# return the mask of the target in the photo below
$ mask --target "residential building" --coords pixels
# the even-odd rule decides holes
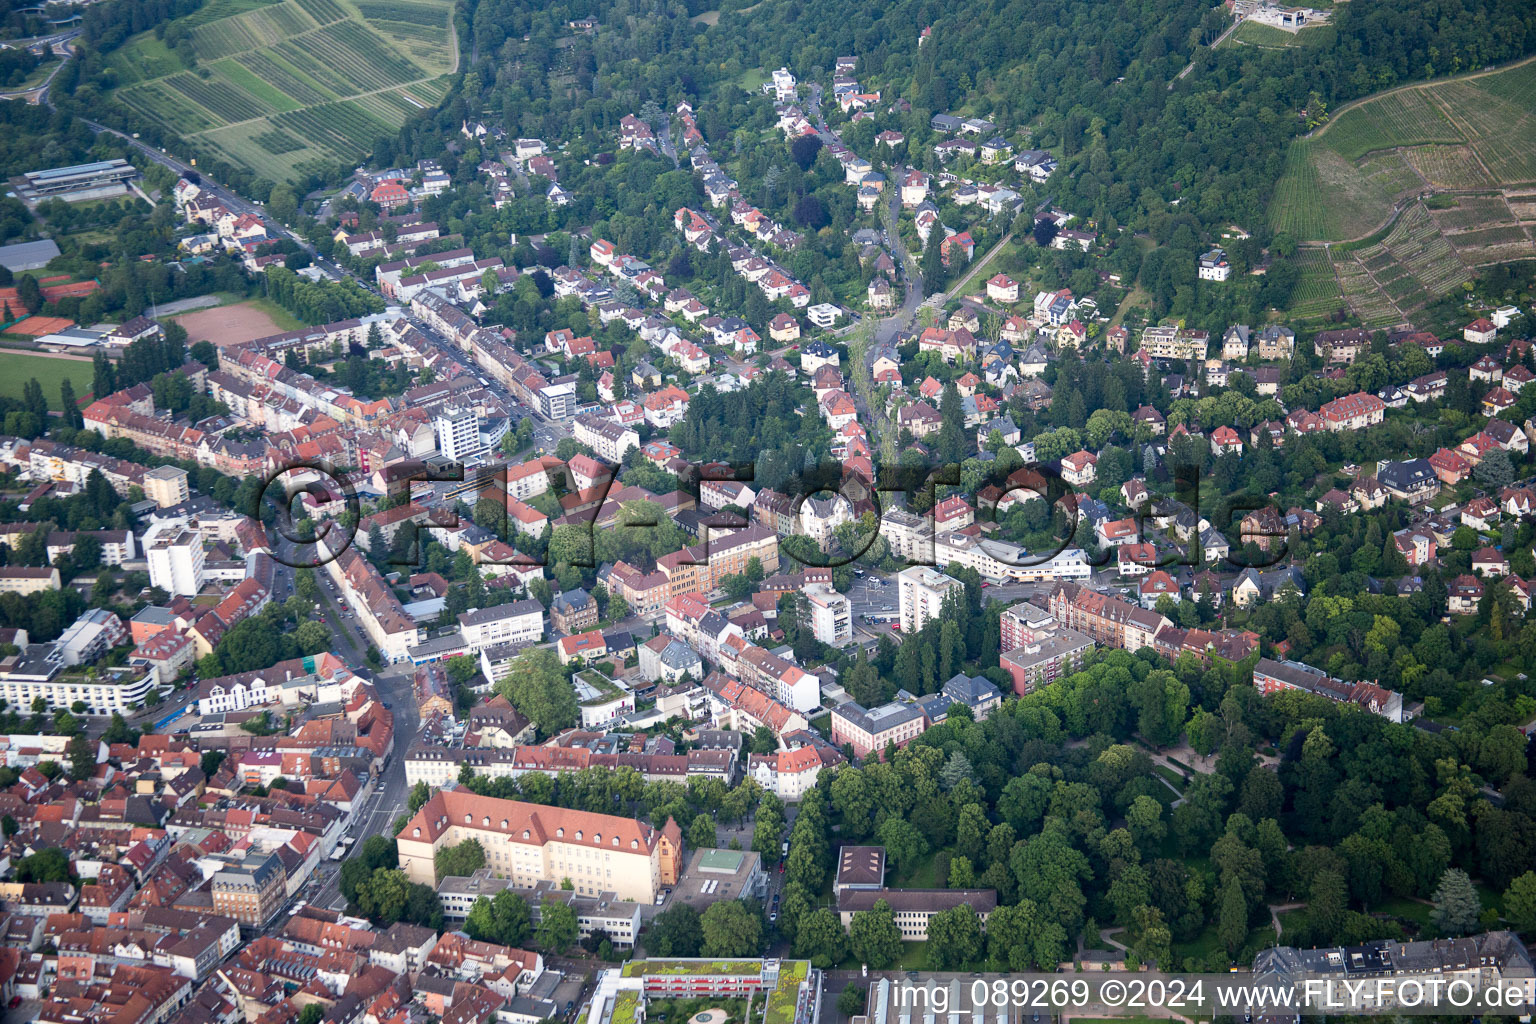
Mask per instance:
[[[814,584],[804,588],[801,595],[809,610],[809,617],[813,633],[818,641],[836,647],[843,647],[852,641],[852,613],[850,600],[828,584]]]
[[[201,533],[184,528],[163,530],[146,544],[145,553],[148,564],[151,585],[162,589],[172,596],[195,596],[202,590],[205,568],[205,555]]]
[[[898,574],[899,604],[901,627],[906,634],[917,633],[928,620],[939,617],[946,597],[955,593],[963,602],[964,592],[962,583],[930,567],[918,565],[903,570]]]
[[[144,471],[143,486],[146,497],[156,502],[159,508],[168,508],[178,505],[188,500],[190,494],[187,472],[179,467],[167,465]]]
[[[269,925],[288,901],[287,875],[280,857],[275,852],[222,867],[213,877],[211,891],[214,912],[239,921],[244,928],[260,930]]]
[[[867,710],[857,703],[850,701],[834,709],[831,716],[831,741],[838,746],[849,745],[857,758],[864,758],[872,752],[879,753],[892,745],[899,748],[926,730],[927,722],[923,711],[918,705],[901,702],[893,702]]]
[[[1090,637],[1073,629],[1062,628],[1004,652],[1001,656],[1001,665],[1010,675],[1015,693],[1022,696],[1080,669],[1085,654],[1093,649],[1094,643]]]
[[[1395,722],[1403,722],[1402,695],[1368,682],[1351,683],[1331,677],[1322,671],[1300,662],[1260,658],[1254,666],[1253,675],[1254,686],[1264,694],[1269,695],[1289,690],[1300,690],[1318,695],[1339,703],[1352,703]]]

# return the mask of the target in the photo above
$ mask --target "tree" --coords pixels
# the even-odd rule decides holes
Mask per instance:
[[[808,171],[815,162],[823,144],[820,138],[815,135],[803,135],[798,137],[790,144],[790,153],[793,160],[802,171]]]
[[[525,942],[531,929],[531,911],[525,899],[508,889],[504,889],[493,898],[479,898],[472,907],[466,921],[466,929],[474,939],[515,947]]]
[[[211,779],[227,756],[227,751],[207,750],[202,753],[200,760],[200,767],[206,777]]]
[[[930,916],[928,928],[928,950],[929,968],[940,971],[965,969],[981,957],[983,942],[980,920],[971,906],[962,904]]]
[[[696,817],[689,827],[688,836],[688,844],[696,849],[702,849],[715,848],[717,841],[717,826],[713,818],[707,814],[701,814]]]
[[[569,948],[576,940],[579,930],[576,912],[570,905],[547,897],[541,906],[540,920],[535,933],[536,939],[542,949],[548,952],[559,953]]]
[[[63,419],[66,425],[77,431],[84,426],[83,414],[79,407],[73,385],[70,379],[66,378],[61,382],[60,389],[61,407]]]
[[[849,929],[850,948],[855,959],[876,969],[883,969],[898,962],[902,951],[900,932],[894,922],[894,915],[888,903],[878,899],[870,910],[856,912],[851,919]]]
[[[1218,935],[1229,956],[1236,957],[1246,940],[1248,929],[1247,925],[1248,907],[1241,887],[1235,879],[1223,884],[1219,900]]]
[[[1495,448],[1487,454],[1474,470],[1474,476],[1481,486],[1492,493],[1512,483],[1515,474],[1508,452],[1501,448]]]
[[[430,799],[431,792],[424,780],[419,780],[412,788],[408,796],[408,811],[413,814]]]
[[[701,955],[708,957],[739,957],[758,956],[761,950],[762,924],[759,916],[748,911],[747,907],[739,900],[728,900],[711,904],[702,915],[700,921],[702,937]]]
[[[1536,871],[1528,871],[1513,880],[1504,895],[1503,904],[1505,916],[1519,931],[1527,933],[1536,931]]]
[[[698,957],[702,946],[703,938],[700,914],[694,907],[678,901],[652,920],[645,943],[647,950],[655,955],[663,957]]]
[[[325,1004],[316,1002],[304,1006],[300,1012],[298,1019],[298,1024],[320,1024],[325,1012]]]
[[[1469,876],[1461,869],[1451,868],[1445,871],[1432,897],[1434,907],[1430,915],[1432,923],[1444,933],[1455,936],[1467,934],[1476,929],[1481,911],[1480,898]]]
[[[485,864],[485,851],[477,839],[469,838],[455,845],[442,847],[434,854],[434,865],[437,878],[440,880],[446,877],[468,877]]]
[[[97,767],[97,744],[89,739],[82,733],[76,733],[71,740],[68,747],[70,766],[69,774],[72,780],[80,781],[93,777]]]
[[[568,681],[554,651],[547,648],[533,648],[522,653],[515,659],[507,676],[497,683],[494,689],[537,726],[541,734],[549,735],[576,723],[579,712],[574,690]]]
[[[65,851],[57,847],[51,847],[39,851],[18,861],[15,871],[16,880],[23,883],[69,882],[74,879],[69,858]]]
[[[801,918],[797,926],[793,949],[797,957],[810,959],[815,966],[822,969],[827,969],[840,962],[846,954],[848,946],[848,938],[843,930],[837,913],[829,907],[820,907]]]
[[[837,1000],[836,1005],[839,1014],[845,1017],[850,1017],[862,1014],[865,1006],[866,1000],[865,992],[856,984],[849,983],[840,994]]]

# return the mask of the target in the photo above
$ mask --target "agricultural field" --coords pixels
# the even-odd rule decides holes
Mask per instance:
[[[1536,59],[1500,70],[1392,90],[1349,106],[1313,134],[1294,143],[1271,205],[1271,226],[1304,241],[1344,241],[1369,236],[1404,201],[1423,191],[1489,191],[1536,183],[1536,150],[1528,142],[1536,136]],[[1512,235],[1499,254],[1515,251]],[[1512,223],[1506,210],[1499,221]]]
[[[209,153],[275,180],[293,180],[358,160],[382,136],[393,136],[410,116],[441,103],[458,62],[457,38],[451,29],[452,5],[445,0],[214,0],[184,20],[197,59],[191,68],[149,32],[129,41],[113,56],[119,84],[113,96],[138,114],[175,129],[193,150]]]
[[[1403,315],[1380,288],[1368,270],[1359,260],[1359,253],[1340,253],[1334,265],[1347,303],[1366,325],[1373,328],[1388,327],[1400,321]]]
[[[1304,319],[1319,318],[1336,311],[1342,303],[1338,282],[1331,263],[1325,251],[1321,249],[1303,249],[1298,251],[1295,260],[1300,270],[1300,278],[1293,292],[1289,311],[1293,316]]]
[[[1286,169],[1277,185],[1271,208],[1272,227],[1277,231],[1284,231],[1303,241],[1342,241],[1367,235],[1384,222],[1393,211],[1392,196],[1341,155],[1309,139],[1293,142],[1287,157]]]

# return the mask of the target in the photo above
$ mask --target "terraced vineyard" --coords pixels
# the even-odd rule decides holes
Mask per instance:
[[[1500,71],[1392,90],[1348,107],[1310,137],[1294,142],[1271,206],[1271,225],[1303,240],[1336,241],[1366,235],[1389,214],[1393,203],[1416,191],[1485,189],[1536,183],[1536,148],[1529,143],[1536,135],[1536,59]],[[1422,181],[1416,185],[1405,167]],[[1347,233],[1364,223],[1365,229]]]
[[[1358,259],[1358,254],[1349,253],[1340,258],[1335,267],[1346,302],[1368,327],[1388,327],[1402,320],[1402,312],[1391,302],[1380,288],[1368,270]]]
[[[1295,260],[1300,270],[1300,278],[1292,294],[1290,312],[1294,316],[1305,319],[1318,318],[1334,312],[1341,304],[1341,295],[1337,278],[1326,252],[1319,248],[1298,250]]]
[[[451,29],[450,0],[213,0],[185,20],[198,61],[191,69],[148,32],[127,42],[113,57],[120,84],[113,96],[133,111],[177,131],[194,155],[201,149],[275,180],[291,180],[355,161],[381,137],[395,134],[408,118],[443,101],[457,63],[457,40]]]
[[[1408,314],[1459,287],[1470,276],[1468,268],[1536,257],[1536,103],[1536,58],[1498,71],[1396,89],[1359,102],[1336,115],[1332,123],[1293,143],[1270,207],[1271,226],[1302,241],[1335,242],[1372,238],[1389,222],[1393,227],[1379,243],[1352,251],[1334,251],[1333,258],[1345,298],[1366,322],[1385,325],[1393,314]],[[1298,287],[1297,306],[1311,301],[1323,282],[1313,275],[1307,294]],[[1442,193],[1430,211],[1416,200],[1427,193]],[[1449,205],[1445,193],[1457,193]]]

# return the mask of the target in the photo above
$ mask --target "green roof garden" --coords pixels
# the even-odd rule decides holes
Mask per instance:
[[[752,960],[663,959],[655,960],[631,961],[623,966],[623,977],[690,975],[760,975],[762,971],[762,961]]]
[[[636,1024],[640,1008],[640,998],[638,992],[626,990],[618,992],[615,998],[611,1019],[611,1024]]]

